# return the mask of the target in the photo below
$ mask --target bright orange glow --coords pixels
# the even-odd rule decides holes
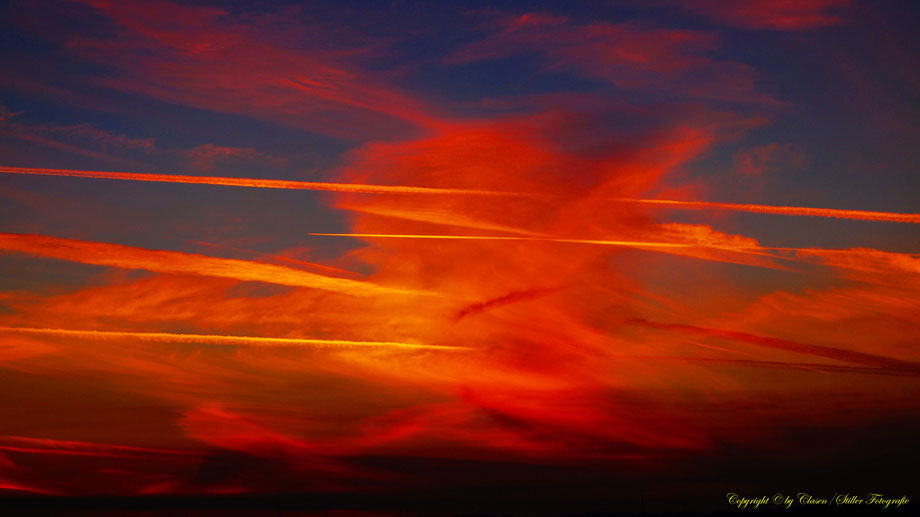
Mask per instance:
[[[234,246],[216,244],[198,241],[192,241],[192,243],[200,246],[219,249],[229,249],[235,251],[242,252],[259,259],[267,261],[280,262],[301,268],[316,269],[338,275],[357,276],[354,272],[326,265],[296,259],[281,255],[275,255],[262,253]]]

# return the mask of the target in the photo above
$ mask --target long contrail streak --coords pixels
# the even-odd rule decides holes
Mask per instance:
[[[719,244],[700,242],[674,242],[585,239],[518,236],[460,235],[418,234],[338,233],[307,233],[312,236],[324,236],[366,238],[407,239],[460,240],[509,241],[527,241],[584,244],[645,248],[676,248],[680,249],[695,248],[704,248],[760,255],[773,258],[793,260],[793,258],[769,253],[775,251],[808,253],[816,255],[829,254],[851,254],[860,250],[848,249],[825,249],[781,247],[768,247],[756,245],[728,244]],[[914,255],[898,254],[892,254],[912,257]]]
[[[108,331],[21,327],[0,327],[0,331],[36,335],[47,335],[88,339],[118,339],[129,338],[154,342],[183,343],[194,343],[227,346],[299,347],[362,347],[445,350],[468,350],[466,347],[382,341],[363,341],[293,338],[217,335],[186,334],[147,332]]]
[[[653,205],[662,205],[670,208],[700,210],[726,210],[755,213],[795,216],[804,216],[847,219],[857,220],[894,222],[920,224],[920,214],[912,214],[855,210],[763,205],[753,204],[742,204],[654,199],[626,198],[621,198],[616,201]]]
[[[409,234],[326,233],[310,233],[307,235],[364,238],[402,239],[458,240],[467,241],[518,241],[566,243],[625,247],[670,253],[684,254],[682,250],[708,249],[796,262],[813,262],[808,257],[816,257],[822,260],[825,265],[857,270],[882,271],[902,271],[918,272],[920,266],[915,255],[859,249],[827,249],[776,247],[736,244],[720,244],[701,242],[673,242],[581,239],[517,236]],[[862,264],[867,256],[871,258],[876,257],[879,264]],[[835,257],[852,258],[863,262],[849,263]],[[712,260],[721,260],[716,258],[706,257],[695,257]],[[738,262],[750,265],[768,266],[743,262]],[[784,254],[780,252],[791,252],[795,255]]]
[[[0,167],[0,173],[34,175],[172,183],[200,184],[255,188],[289,189],[378,194],[435,194],[522,197],[554,197],[549,194],[473,189],[346,183],[320,182],[204,176],[56,169],[13,167]],[[652,205],[656,205],[679,209],[704,210],[727,210],[753,213],[832,218],[858,220],[920,224],[920,214],[838,209],[692,201],[633,198],[619,198],[614,201]]]
[[[566,243],[589,244],[630,247],[684,248],[692,248],[699,246],[696,244],[637,241],[578,239],[538,237],[516,236],[487,236],[453,235],[409,234],[376,234],[354,233],[307,233],[313,236],[335,236],[342,237],[375,238],[415,239],[472,240],[519,241],[550,242]]]
[[[0,167],[0,173],[102,179],[172,183],[200,184],[255,188],[286,189],[380,194],[437,194],[495,196],[511,196],[523,197],[539,195],[522,193],[472,189],[385,185],[296,181],[267,179],[157,174],[55,169],[8,167]]]

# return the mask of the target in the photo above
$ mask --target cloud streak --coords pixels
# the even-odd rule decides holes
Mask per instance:
[[[703,327],[692,325],[662,323],[638,319],[632,319],[629,323],[655,328],[700,335],[705,335],[724,338],[764,347],[827,358],[841,361],[914,374],[920,374],[920,363],[882,356],[841,348],[801,343],[789,340],[757,335],[736,331]]]
[[[350,193],[385,194],[473,195],[478,196],[552,198],[554,194],[492,190],[398,185],[379,185],[355,183],[315,182],[250,178],[242,178],[77,170],[15,167],[0,167],[0,173],[130,181],[193,184],[253,188],[306,190]],[[724,203],[700,201],[632,198],[619,198],[614,201],[689,210],[722,210],[793,216],[834,218],[855,220],[920,224],[920,214],[823,208]],[[421,221],[503,231],[522,232],[527,231],[505,225],[468,220],[460,216],[444,215],[444,211],[436,212],[419,210],[413,211],[381,207],[345,207],[352,210],[381,215]]]
[[[325,276],[283,266],[172,251],[152,250],[115,244],[59,238],[41,235],[0,233],[0,249],[82,263],[128,269],[139,269],[164,273],[200,275],[299,287],[304,287],[361,296],[419,294],[418,291],[376,285],[372,283],[355,280]]]
[[[676,4],[680,8],[686,11],[698,13],[728,25],[750,29],[764,29],[790,31],[814,29],[839,23],[843,18],[834,12],[835,8],[847,6],[851,0],[798,0],[794,2],[778,2],[770,0],[747,0],[740,2],[729,0],[666,0],[666,3]]]
[[[660,242],[615,240],[583,239],[574,239],[543,237],[513,236],[458,235],[432,235],[410,234],[376,234],[344,233],[340,234],[328,233],[310,233],[307,235],[365,238],[402,239],[462,240],[469,241],[521,241],[567,243],[578,244],[591,244],[624,247],[649,248],[684,248],[698,246],[695,244]]]
[[[364,347],[413,350],[464,350],[464,347],[383,341],[360,341],[325,339],[291,338],[189,334],[167,333],[87,330],[17,327],[0,327],[0,332],[69,337],[84,339],[135,339],[143,341],[166,343],[190,343],[226,346],[311,347]]]
[[[655,199],[620,198],[615,201],[678,209],[697,210],[721,210],[780,215],[833,218],[870,221],[907,223],[920,224],[920,214],[900,213],[858,210],[763,205],[755,204],[743,204]]]
[[[501,196],[527,196],[532,194],[471,189],[426,187],[422,186],[376,185],[348,183],[313,182],[263,179],[159,174],[53,169],[9,167],[0,167],[0,173],[31,175],[36,175],[133,181],[195,184],[255,188],[304,190],[378,194],[423,194]]]

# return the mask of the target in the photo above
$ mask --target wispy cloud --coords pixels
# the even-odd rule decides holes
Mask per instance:
[[[145,94],[164,101],[221,112],[243,114],[321,133],[351,139],[360,139],[383,134],[389,130],[429,124],[435,121],[434,110],[423,102],[389,84],[380,76],[364,71],[354,63],[357,49],[346,52],[325,48],[298,48],[278,42],[277,27],[270,32],[262,31],[258,19],[237,16],[215,7],[181,5],[169,2],[126,2],[87,1],[90,6],[118,27],[118,36],[111,38],[75,38],[69,45],[73,52],[92,60],[105,63],[117,69],[116,75],[97,79],[100,84],[119,90]],[[320,26],[302,27],[293,19],[272,18],[273,22],[287,24],[293,30],[310,31],[323,30]]]
[[[114,244],[66,239],[40,235],[10,234],[0,234],[0,249],[90,264],[129,269],[139,269],[167,273],[188,274],[231,278],[242,281],[256,281],[289,286],[306,287],[363,296],[408,294],[414,291],[391,287],[385,287],[362,281],[324,276],[309,272],[276,265],[233,259],[226,259],[172,251],[151,250]]]
[[[459,49],[446,59],[447,64],[459,64],[510,57],[526,53],[538,55],[543,59],[546,72],[567,72],[607,82],[619,88],[666,93],[673,96],[771,104],[777,102],[755,88],[753,68],[740,63],[716,59],[712,54],[721,44],[717,35],[700,31],[662,28],[647,24],[599,22],[581,25],[566,18],[537,13],[528,13],[520,16],[498,15],[486,25],[489,33],[483,38]]]
[[[665,0],[668,4],[673,4],[684,10],[700,14],[728,25],[750,29],[762,29],[792,31],[813,29],[833,25],[841,22],[844,18],[839,14],[840,8],[850,5],[850,0],[802,0],[791,2],[779,2],[768,0],[747,0],[743,1],[721,0],[701,0],[679,1]]]

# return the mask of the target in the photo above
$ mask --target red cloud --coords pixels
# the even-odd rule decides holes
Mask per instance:
[[[632,23],[615,24],[600,22],[580,26],[567,19],[538,14],[501,17],[491,24],[491,34],[460,49],[447,59],[447,63],[454,64],[502,58],[524,53],[535,53],[543,58],[546,71],[566,71],[607,82],[620,88],[665,91],[676,95],[748,102],[776,102],[755,89],[753,69],[741,63],[715,60],[710,54],[719,47],[718,37],[710,33],[690,30],[660,28]]]
[[[752,29],[795,30],[802,30],[832,25],[840,22],[841,17],[831,12],[834,8],[848,5],[850,0],[695,0],[685,1],[673,2],[685,10],[698,13],[728,25]]]
[[[114,76],[98,79],[102,84],[121,90],[143,93],[165,101],[222,112],[243,114],[345,138],[358,139],[436,123],[432,108],[360,69],[352,61],[362,53],[355,49],[300,48],[289,45],[277,36],[278,28],[269,33],[258,19],[243,19],[216,8],[182,5],[163,1],[151,2],[88,0],[87,4],[109,17],[119,30],[113,39],[77,38],[70,41],[70,48],[85,56],[112,66],[118,71]],[[317,27],[295,27],[302,32],[322,31]],[[294,23],[285,19],[285,24],[289,27]]]

